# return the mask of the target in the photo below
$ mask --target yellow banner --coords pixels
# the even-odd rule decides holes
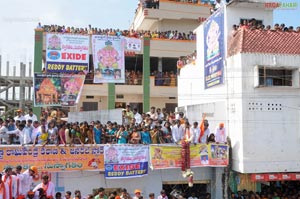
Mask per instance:
[[[198,145],[190,144],[190,167],[206,167],[208,166],[213,167],[223,167],[228,165],[228,145],[224,144],[217,144],[214,143],[210,144],[196,144]],[[150,165],[152,169],[161,169],[176,168],[180,168],[182,159],[181,154],[181,145],[150,145]]]
[[[26,147],[17,146],[7,146],[0,149],[0,168],[13,167],[20,165],[24,168],[24,170],[28,168],[33,165],[38,167],[39,171],[46,171],[50,172],[57,171],[63,171],[86,170],[104,170],[104,162],[103,145],[89,146],[86,145],[82,147],[80,146],[71,147],[57,146],[34,147],[30,146]]]

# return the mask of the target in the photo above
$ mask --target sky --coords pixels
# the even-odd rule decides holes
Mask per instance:
[[[15,65],[19,66],[20,61],[28,63],[28,62],[33,60],[34,30],[38,23],[47,24],[54,24],[78,27],[87,27],[90,23],[93,27],[104,28],[111,28],[128,29],[133,20],[138,1],[136,0],[25,0],[0,0],[0,23],[1,27],[0,34],[0,53],[2,56],[2,66],[6,60],[10,61],[11,65]],[[285,10],[276,10],[274,14],[274,22],[283,23],[287,25],[291,25],[295,27],[300,26],[300,0],[283,0],[282,2],[296,2],[298,5],[297,9]],[[2,74],[6,67],[2,67]]]

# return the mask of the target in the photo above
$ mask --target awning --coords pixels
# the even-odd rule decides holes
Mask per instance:
[[[300,180],[300,173],[268,173],[266,174],[251,174],[251,181],[255,182],[259,182],[278,181],[287,181]]]

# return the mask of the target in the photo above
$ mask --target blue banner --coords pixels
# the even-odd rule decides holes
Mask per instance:
[[[204,25],[204,73],[205,89],[207,89],[220,84],[223,84],[224,72],[224,62],[223,62],[225,54],[224,35],[224,11],[223,6],[216,11],[209,17]]]
[[[104,147],[104,157],[105,177],[108,178],[115,179],[122,178],[126,178],[141,177],[148,174],[149,146],[133,145],[108,145]]]

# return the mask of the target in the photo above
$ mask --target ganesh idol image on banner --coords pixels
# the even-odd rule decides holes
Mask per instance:
[[[125,60],[124,51],[125,40],[121,37],[114,36],[98,35],[92,35],[92,44],[94,67],[94,83],[125,83],[125,68],[124,64]]]
[[[224,62],[223,64],[225,54],[224,37],[224,9],[225,8],[221,7],[208,18],[204,25],[204,73],[205,89],[207,89],[218,85],[223,84],[223,80]]]
[[[219,41],[220,35],[220,28],[217,22],[213,20],[210,25],[206,39],[207,51],[206,57],[207,61],[208,61],[219,55],[220,55],[220,45]]]

